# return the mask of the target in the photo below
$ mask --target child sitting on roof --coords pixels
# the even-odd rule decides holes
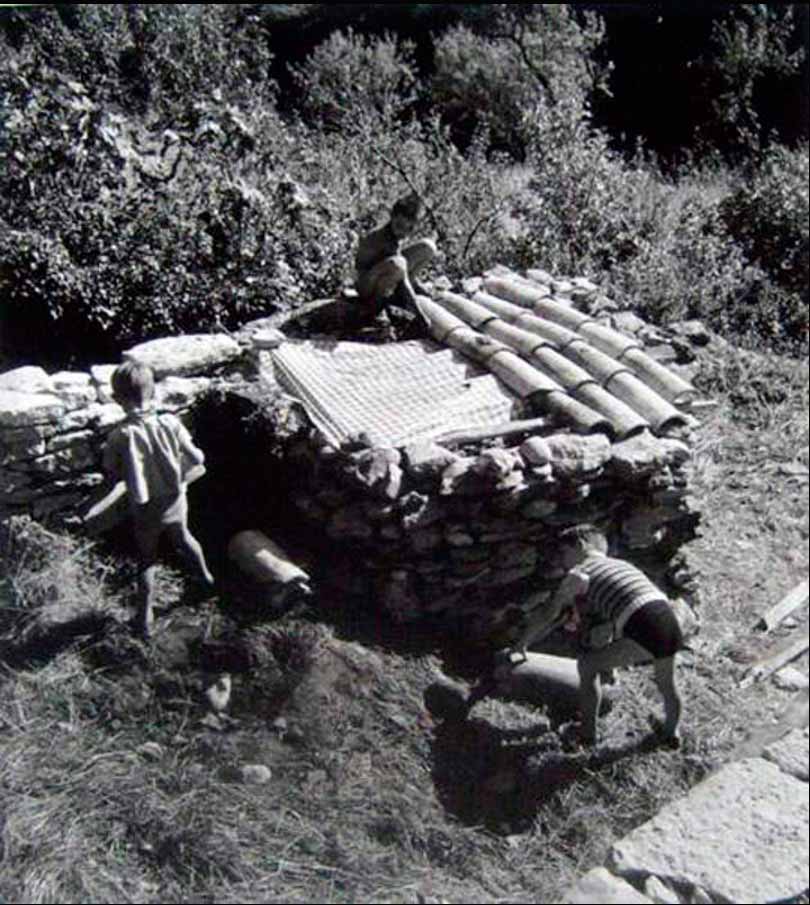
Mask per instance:
[[[389,221],[361,238],[355,255],[356,287],[361,302],[381,309],[395,292],[403,304],[418,313],[423,320],[427,320],[420,309],[414,279],[438,254],[434,240],[424,238],[408,242],[404,242],[415,230],[422,208],[422,201],[413,193],[396,201],[392,208]]]
[[[112,431],[106,442],[103,455],[104,471],[112,481],[122,481],[126,484],[139,563],[137,624],[143,638],[149,638],[153,622],[154,589],[159,538],[165,531],[176,547],[198,570],[206,584],[214,585],[214,578],[208,568],[201,546],[188,529],[187,483],[199,476],[203,468],[204,455],[177,417],[169,413],[158,414],[151,409],[154,396],[154,376],[151,368],[136,362],[126,362],[117,368],[112,377],[113,398],[127,413],[124,422]]]
[[[582,716],[581,738],[584,744],[596,744],[597,722],[601,701],[601,674],[611,672],[615,667],[653,662],[656,685],[663,698],[665,718],[659,730],[662,737],[674,745],[678,745],[682,703],[675,681],[675,656],[685,646],[681,630],[667,597],[634,565],[607,555],[608,545],[604,533],[592,525],[581,525],[562,532],[560,553],[565,567],[569,570],[550,605],[540,619],[529,625],[512,649],[524,654],[527,647],[561,625],[577,635],[580,648],[577,663],[580,680],[580,696]]]

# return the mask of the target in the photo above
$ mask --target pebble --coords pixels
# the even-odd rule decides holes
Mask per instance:
[[[243,783],[251,785],[263,785],[269,782],[272,775],[270,769],[263,765],[243,765],[240,770],[240,776]]]

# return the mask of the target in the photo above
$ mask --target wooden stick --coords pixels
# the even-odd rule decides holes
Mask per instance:
[[[485,428],[475,431],[469,431],[461,430],[444,434],[434,438],[434,442],[445,445],[456,445],[475,442],[513,434],[533,431],[547,426],[548,420],[544,418],[531,419],[514,421],[491,428]]]
[[[761,616],[755,627],[766,632],[770,631],[774,628],[786,617],[808,601],[810,594],[810,584],[805,580],[794,588],[777,604]]]
[[[740,684],[741,689],[769,676],[804,653],[810,646],[810,636],[806,630],[803,636],[793,641],[789,646],[767,658],[754,666]]]

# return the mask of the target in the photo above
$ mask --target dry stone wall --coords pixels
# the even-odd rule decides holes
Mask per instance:
[[[687,442],[645,433],[614,444],[602,434],[583,436],[553,432],[509,444],[452,449],[426,441],[401,448],[367,448],[351,451],[299,440],[289,454],[297,460],[302,487],[292,499],[299,513],[314,529],[325,533],[335,556],[331,579],[352,595],[373,599],[395,619],[406,622],[424,618],[453,626],[466,636],[489,636],[520,624],[527,614],[545,606],[562,576],[557,541],[560,530],[586,521],[602,524],[611,536],[615,551],[653,567],[672,594],[691,596],[695,590],[689,571],[682,568],[678,550],[693,535],[698,518],[690,500],[686,471],[691,452]]]
[[[342,592],[372,602],[400,621],[421,620],[452,627],[471,637],[502,636],[549,600],[561,576],[556,540],[562,528],[589,520],[605,525],[616,553],[637,561],[673,595],[695,603],[696,586],[680,552],[694,533],[699,518],[690,500],[687,473],[691,453],[689,433],[662,438],[646,431],[615,443],[604,434],[578,435],[551,425],[539,432],[462,445],[419,442],[400,448],[330,447],[314,427],[298,433],[283,449],[297,477],[289,492],[295,517],[310,525],[313,541],[329,562],[328,581]],[[80,512],[101,480],[100,459],[104,440],[124,413],[111,399],[109,382],[115,363],[80,372],[49,373],[32,365],[0,374],[0,511],[55,522]],[[122,354],[151,364],[157,376],[157,407],[184,416],[212,387],[226,392],[258,384],[267,395],[279,394],[269,349],[285,339],[272,320],[248,323],[238,335],[175,337],[144,344]],[[635,337],[660,362],[686,365],[711,338],[696,322],[662,330],[648,325],[631,313],[603,305],[604,322]]]

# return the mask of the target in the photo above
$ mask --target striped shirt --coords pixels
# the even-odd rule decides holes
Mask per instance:
[[[591,554],[573,570],[582,580],[583,596],[576,602],[584,623],[592,625],[608,623],[614,625],[615,637],[620,637],[625,624],[631,616],[647,603],[666,600],[665,596],[639,568],[626,561],[598,554]]]

